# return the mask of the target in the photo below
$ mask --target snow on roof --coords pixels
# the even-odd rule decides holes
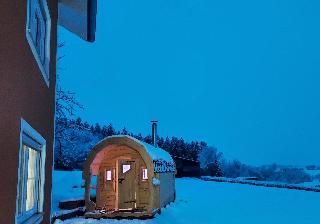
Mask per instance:
[[[148,152],[148,153],[153,160],[154,161],[162,160],[166,161],[170,163],[174,163],[174,162],[170,154],[166,151],[161,148],[155,147],[149,144],[143,142],[142,144],[144,145]]]
[[[174,164],[174,162],[171,156],[168,152],[161,148],[157,147],[157,148],[147,143],[141,141],[137,139],[127,135],[116,135],[112,136],[109,136],[114,138],[118,137],[121,138],[125,137],[130,139],[143,146],[146,150],[150,157],[153,161],[165,161],[171,164]]]

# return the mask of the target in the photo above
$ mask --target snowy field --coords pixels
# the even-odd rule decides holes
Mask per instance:
[[[177,197],[176,202],[163,209],[161,215],[156,215],[154,219],[146,220],[96,220],[92,219],[76,218],[64,221],[57,220],[54,224],[161,224],[263,224],[318,224],[320,219],[319,213],[320,193],[292,190],[272,188],[259,187],[248,185],[212,182],[206,182],[198,179],[186,178],[176,179],[176,185]],[[57,211],[57,204],[59,200],[71,198],[80,198],[83,194],[83,189],[79,188],[73,188],[73,186],[80,186],[82,182],[81,176],[81,172],[62,172],[54,171],[53,194],[53,211]]]

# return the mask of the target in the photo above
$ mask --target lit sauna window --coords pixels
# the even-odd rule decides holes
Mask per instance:
[[[148,179],[147,170],[148,169],[143,168],[142,171],[142,178],[143,180],[147,180]]]
[[[106,179],[107,181],[111,181],[112,179],[112,171],[111,170],[107,170],[106,173]]]
[[[122,170],[124,174],[125,173],[127,172],[131,169],[131,165],[128,165],[126,164],[122,166]]]

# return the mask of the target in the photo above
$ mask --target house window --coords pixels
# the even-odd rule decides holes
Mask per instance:
[[[41,72],[45,82],[49,87],[49,73],[50,51],[50,37],[51,21],[49,12],[47,4],[47,0],[27,0],[27,14],[26,35],[27,39],[30,46],[33,54]]]
[[[143,180],[147,180],[148,179],[147,170],[148,169],[144,168],[142,170],[142,178]]]
[[[40,152],[26,145],[23,145],[23,155],[25,162],[24,166],[27,166],[23,168],[22,175],[23,179],[25,179],[26,185],[26,189],[24,189],[26,196],[26,203],[25,208],[26,212],[28,212],[32,210],[36,210],[38,206],[38,201],[37,197],[39,196],[38,190],[39,186],[39,182],[40,178],[39,174]]]
[[[43,211],[44,175],[45,153],[45,140],[26,122],[22,119],[21,126],[21,146],[19,160],[18,185],[17,188],[17,210],[16,215],[17,223],[22,223],[26,222],[35,223],[40,223],[43,217]]]

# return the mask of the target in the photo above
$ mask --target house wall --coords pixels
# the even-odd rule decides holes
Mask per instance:
[[[160,185],[160,207],[163,207],[172,202],[175,200],[175,174],[173,173],[159,173]]]
[[[26,38],[26,30],[27,0],[0,1],[0,22],[1,26],[0,37],[0,156],[1,160],[0,165],[0,223],[14,223],[16,208],[16,201],[18,174],[19,151],[20,143],[20,123],[22,118],[26,121],[38,132],[46,139],[47,146],[46,150],[45,179],[44,212],[44,219],[42,223],[50,223],[50,217],[53,151],[54,127],[55,89],[57,25],[57,0],[48,0],[48,5],[51,17],[50,84],[49,88],[46,84],[38,67]]]

